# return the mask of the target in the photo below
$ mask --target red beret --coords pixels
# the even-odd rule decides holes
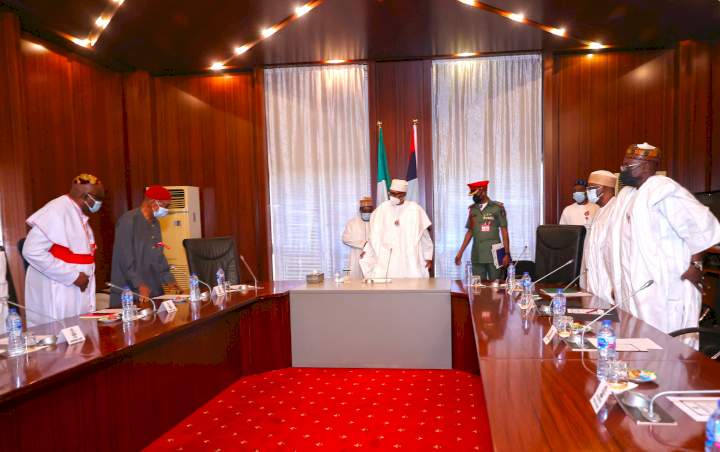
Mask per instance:
[[[164,187],[159,185],[155,185],[147,188],[145,192],[145,197],[156,200],[161,201],[171,201],[171,195],[169,191]]]
[[[485,181],[477,181],[466,185],[469,187],[470,193],[471,196],[477,189],[481,188],[486,187],[490,184],[488,180],[483,180]]]

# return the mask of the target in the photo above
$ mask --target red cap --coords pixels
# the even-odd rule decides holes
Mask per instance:
[[[164,187],[159,185],[155,185],[147,188],[145,192],[145,197],[155,200],[162,201],[171,201],[171,195],[169,191]]]
[[[470,192],[469,194],[471,195],[480,188],[486,187],[490,184],[488,180],[483,180],[485,181],[478,181],[468,184],[467,184],[469,188]]]

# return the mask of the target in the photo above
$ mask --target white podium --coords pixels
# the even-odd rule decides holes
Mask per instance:
[[[307,284],[290,291],[290,311],[293,367],[395,368],[446,369],[452,368],[450,279],[394,279],[390,284],[367,284],[360,281],[341,283],[327,281],[323,284]]]

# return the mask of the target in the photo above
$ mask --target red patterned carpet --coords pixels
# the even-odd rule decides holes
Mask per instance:
[[[366,450],[492,450],[480,377],[458,371],[444,370],[328,369],[290,368],[242,378],[149,446],[147,450],[223,451],[244,450]]]

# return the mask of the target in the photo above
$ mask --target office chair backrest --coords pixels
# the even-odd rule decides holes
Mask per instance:
[[[29,266],[29,263],[27,262],[22,254],[23,249],[26,238],[23,238],[19,240],[17,245],[18,251],[23,260],[24,269],[26,272]]]
[[[212,286],[216,285],[216,272],[220,267],[224,270],[226,280],[232,284],[238,284],[240,281],[238,269],[238,261],[235,240],[231,237],[215,237],[207,238],[187,239],[183,240],[183,245],[186,251],[188,262],[190,272],[197,274],[198,278],[203,281]]]
[[[537,228],[536,237],[535,279],[539,279],[573,258],[574,262],[546,278],[541,282],[560,283],[569,283],[580,273],[586,228],[582,226],[560,225],[542,225]]]

